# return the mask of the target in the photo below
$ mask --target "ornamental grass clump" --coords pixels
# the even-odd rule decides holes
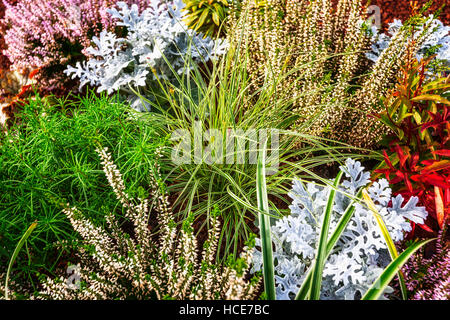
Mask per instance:
[[[223,58],[212,61],[206,78],[204,69],[197,65],[188,73],[179,77],[175,83],[161,83],[159,90],[163,92],[164,104],[157,100],[143,99],[155,112],[143,113],[141,117],[155,120],[165,124],[164,132],[170,137],[174,148],[170,157],[171,165],[175,165],[168,178],[173,184],[167,186],[174,198],[173,205],[186,216],[192,212],[199,217],[209,214],[214,204],[220,205],[223,221],[221,246],[228,252],[235,252],[242,240],[247,239],[256,217],[251,203],[256,201],[254,178],[256,171],[256,153],[260,149],[263,139],[268,138],[268,173],[267,182],[272,201],[288,204],[285,194],[289,190],[288,177],[305,175],[305,171],[333,161],[345,160],[348,156],[354,156],[353,147],[346,144],[337,143],[331,147],[329,141],[304,133],[308,129],[294,131],[288,130],[297,117],[291,113],[291,98],[278,96],[277,83],[284,80],[285,74],[279,74],[277,80],[271,83],[267,82],[256,94],[250,90],[251,79],[246,67],[248,60],[244,53],[246,49],[231,43],[229,49]],[[252,108],[245,108],[251,100]],[[296,148],[300,140],[302,144],[302,148]]]
[[[288,0],[271,0],[263,2],[243,0],[239,10],[234,5],[230,5],[230,37],[233,42],[249,47],[248,71],[252,76],[255,91],[263,83],[274,78],[281,73],[288,75],[283,83],[279,83],[278,95],[294,98],[293,109],[299,116],[297,127],[301,126],[311,118],[317,119],[316,124],[310,127],[311,134],[324,136],[346,142],[359,147],[370,147],[376,143],[385,128],[368,116],[377,108],[378,97],[389,88],[399,72],[401,63],[409,51],[416,52],[428,34],[430,22],[421,20],[420,16],[415,17],[413,24],[406,23],[393,38],[375,63],[371,62],[365,54],[370,48],[375,28],[367,22],[367,9],[361,0],[340,0],[335,7],[327,0],[304,1]],[[416,24],[426,25],[413,42],[410,37]]]
[[[290,206],[291,215],[275,220],[271,228],[271,237],[274,244],[273,259],[276,288],[276,298],[282,300],[298,298],[303,290],[305,281],[320,289],[319,293],[314,299],[339,299],[352,300],[362,298],[372,288],[391,260],[386,238],[373,211],[360,201],[362,193],[366,190],[392,241],[399,241],[403,239],[404,233],[411,230],[411,222],[422,223],[427,215],[425,208],[417,206],[418,199],[414,197],[405,202],[402,196],[393,197],[387,180],[383,179],[370,184],[370,173],[365,171],[359,162],[348,158],[336,180],[329,181],[325,187],[312,182],[305,185],[301,180],[294,180],[292,190],[288,195],[294,200]],[[311,270],[316,269],[317,257],[322,234],[326,235],[325,242],[326,252],[322,258],[324,263],[319,284],[317,278],[311,277]],[[257,239],[253,257],[254,266],[252,270],[257,271],[262,268],[264,253],[261,249],[261,240]],[[394,291],[390,287],[386,287],[384,294]],[[347,179],[340,183],[342,171]],[[324,229],[324,217],[330,220]]]
[[[182,222],[182,226],[179,230],[162,184],[158,182],[159,171],[157,165],[150,188],[151,199],[140,199],[136,201],[129,196],[120,172],[106,149],[96,149],[102,161],[104,172],[115,194],[125,210],[124,216],[120,217],[111,212],[106,217],[106,228],[96,226],[75,207],[68,206],[63,210],[74,228],[82,237],[84,242],[79,248],[79,264],[80,288],[76,290],[68,286],[64,278],[56,279],[48,279],[43,283],[44,289],[38,297],[54,299],[240,299],[249,299],[255,296],[258,288],[258,278],[246,279],[246,270],[250,267],[252,240],[244,247],[240,258],[229,257],[225,265],[214,264],[220,226],[217,207],[210,217],[208,237],[200,254],[192,225],[193,219],[192,215]],[[157,214],[158,230],[154,234],[149,228],[149,211]],[[124,220],[129,226],[129,232],[124,232]]]

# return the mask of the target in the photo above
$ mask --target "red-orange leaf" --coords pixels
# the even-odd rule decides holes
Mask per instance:
[[[40,71],[40,68],[36,69],[35,68],[32,72],[31,71],[29,75],[29,79],[33,79],[36,74]]]
[[[442,161],[438,161],[431,164],[422,169],[422,173],[426,174],[427,173],[433,172],[445,169],[450,168],[450,160],[440,160]]]
[[[433,154],[443,156],[450,157],[450,150],[446,149],[441,149],[443,150],[439,150],[433,151]]]
[[[424,95],[418,96],[411,99],[409,100],[414,101],[432,101],[438,103],[447,104],[445,105],[450,105],[450,101],[439,95],[434,95],[426,94]]]
[[[433,230],[425,224],[420,225],[418,226],[421,227],[423,229],[428,232],[433,233]]]
[[[450,188],[450,181],[445,177],[435,174],[422,174],[418,175],[414,175],[410,177],[413,181],[419,182],[426,183],[430,185],[435,186],[446,189],[446,188]]]
[[[434,185],[435,200],[436,214],[438,223],[440,228],[443,229],[444,219],[444,210],[443,195],[442,191],[439,187],[435,186]]]

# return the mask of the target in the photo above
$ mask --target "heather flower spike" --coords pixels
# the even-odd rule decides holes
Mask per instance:
[[[125,299],[129,298],[148,299],[154,298],[163,299],[171,298],[180,299],[249,299],[254,297],[258,289],[258,281],[246,280],[247,270],[250,266],[252,245],[245,246],[239,259],[228,265],[216,265],[214,260],[220,233],[219,208],[215,208],[211,216],[211,225],[202,253],[198,252],[197,241],[192,226],[193,216],[188,217],[179,231],[167,197],[155,177],[160,174],[158,165],[150,187],[152,202],[147,199],[132,199],[127,192],[122,176],[107,149],[100,149],[96,150],[99,154],[105,175],[117,198],[125,210],[123,218],[112,212],[105,217],[106,227],[96,226],[76,208],[69,205],[63,210],[74,228],[81,236],[83,240],[78,249],[79,278],[85,284],[77,290],[68,289],[66,278],[49,279],[43,284],[44,289],[36,298],[65,299]],[[158,237],[148,227],[150,205],[156,214],[159,227]],[[133,231],[128,233],[121,228],[121,217],[132,223]]]

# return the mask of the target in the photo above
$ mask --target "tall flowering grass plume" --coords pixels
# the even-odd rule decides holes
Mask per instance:
[[[230,258],[227,263],[220,265],[215,264],[215,258],[220,231],[219,210],[215,208],[209,218],[210,227],[207,239],[203,244],[203,248],[200,253],[192,225],[194,216],[188,216],[179,229],[163,186],[159,181],[159,167],[155,166],[150,187],[151,199],[134,199],[128,194],[121,174],[107,149],[97,149],[105,175],[114,192],[124,209],[124,216],[110,213],[106,217],[106,227],[96,226],[75,207],[68,206],[63,210],[74,228],[83,237],[83,242],[78,247],[78,257],[76,273],[79,277],[79,287],[68,286],[66,278],[52,279],[48,278],[43,284],[44,289],[38,296],[39,298],[60,299],[185,299],[249,299],[255,296],[258,289],[258,278],[247,279],[247,271],[250,265],[253,243],[249,242],[238,259]],[[157,227],[150,228],[149,219],[157,219]],[[124,231],[123,225],[129,225],[128,232]],[[152,217],[149,212],[157,216]]]
[[[13,69],[32,69],[41,68],[39,84],[41,88],[47,87],[48,90],[64,87],[65,78],[62,73],[68,63],[78,61],[84,57],[84,49],[90,45],[92,36],[97,35],[104,29],[110,29],[115,25],[105,9],[115,6],[115,0],[20,0],[16,1],[4,0],[5,14],[0,23],[5,31],[4,37],[6,49],[2,52],[11,61]],[[136,3],[141,7],[146,7],[151,0],[128,0],[129,4]]]

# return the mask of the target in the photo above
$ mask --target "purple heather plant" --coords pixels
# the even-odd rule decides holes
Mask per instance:
[[[407,289],[410,293],[410,299],[415,300],[446,300],[450,299],[450,248],[446,245],[442,230],[441,229],[436,246],[436,252],[429,258],[423,258],[423,252],[419,253],[404,266],[403,271],[405,275]]]
[[[4,36],[6,47],[4,53],[12,63],[12,68],[20,70],[27,69],[41,69],[38,79],[41,89],[52,90],[58,83],[60,87],[66,85],[63,71],[70,62],[83,60],[87,54],[83,50],[90,46],[92,37],[99,34],[104,29],[111,30],[114,26],[114,22],[106,10],[116,5],[114,0],[20,0],[15,2],[3,0],[6,9],[4,18],[0,22],[7,30]],[[137,4],[141,10],[148,6],[149,0],[127,0],[129,4]]]

